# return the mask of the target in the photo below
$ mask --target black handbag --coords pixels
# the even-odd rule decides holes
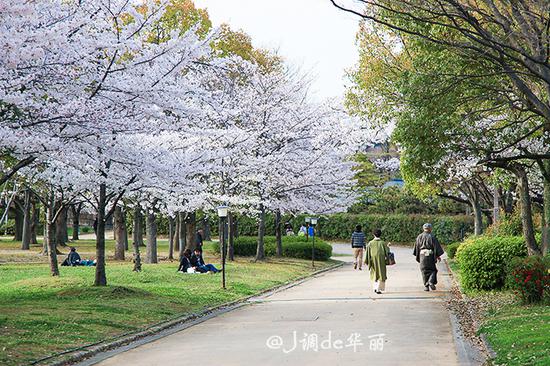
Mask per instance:
[[[390,251],[386,257],[386,265],[394,265],[396,264],[395,257],[394,253]]]

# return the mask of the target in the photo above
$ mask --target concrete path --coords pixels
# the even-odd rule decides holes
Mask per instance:
[[[439,286],[436,292],[423,292],[419,271],[409,248],[392,248],[396,255],[397,265],[389,267],[386,293],[377,296],[372,290],[367,271],[353,270],[351,256],[336,258],[347,262],[342,268],[324,274],[282,292],[252,299],[251,304],[221,315],[179,332],[114,356],[99,363],[99,365],[130,365],[134,366],[203,364],[227,366],[232,365],[364,365],[459,365],[448,313],[444,305],[444,298],[450,282],[443,264],[439,265]],[[335,245],[335,253],[352,254],[347,245]]]

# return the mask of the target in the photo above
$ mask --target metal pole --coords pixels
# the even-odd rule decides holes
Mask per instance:
[[[313,230],[312,245],[312,267],[315,268],[314,259],[315,247],[314,249],[315,243],[315,226],[313,226]]]
[[[226,224],[225,222],[226,218],[222,218],[222,231],[221,235],[222,245],[222,288],[226,290],[226,276],[225,278],[226,270],[225,266],[226,262]]]

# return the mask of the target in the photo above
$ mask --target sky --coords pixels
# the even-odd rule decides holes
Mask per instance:
[[[319,100],[335,97],[342,97],[345,91],[345,70],[354,66],[359,58],[355,42],[355,37],[360,19],[335,8],[329,0],[195,0],[196,7],[207,8],[214,26],[225,22],[236,30],[241,29],[250,35],[255,47],[273,49],[290,64],[310,74],[313,79],[312,98]]]

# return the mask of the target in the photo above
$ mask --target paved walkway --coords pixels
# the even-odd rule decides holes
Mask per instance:
[[[420,273],[409,248],[392,248],[396,255],[397,265],[389,267],[387,290],[383,295],[377,295],[372,291],[367,271],[353,271],[351,256],[336,258],[347,262],[344,267],[324,274],[284,291],[251,300],[251,304],[221,315],[182,331],[122,353],[103,361],[99,365],[130,365],[134,366],[207,364],[227,366],[232,365],[368,365],[459,365],[448,313],[443,303],[449,283],[444,264],[439,264],[440,284],[437,292],[424,292],[420,282]],[[335,245],[335,252],[351,254],[349,246]],[[277,340],[284,342],[281,348],[277,347]],[[313,350],[317,342],[319,351]],[[272,342],[270,348],[267,344],[268,339]],[[296,346],[293,342],[296,333]],[[370,338],[380,334],[384,336]],[[304,343],[309,349],[304,350]]]

